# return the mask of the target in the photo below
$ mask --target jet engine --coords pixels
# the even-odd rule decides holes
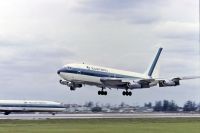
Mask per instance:
[[[82,84],[78,84],[73,82],[71,82],[64,80],[60,80],[60,84],[64,85],[68,85],[66,86],[70,87],[71,90],[75,90],[75,88],[81,88],[82,86]]]
[[[128,89],[131,89],[142,88],[141,84],[134,82],[132,83],[128,83],[127,85]]]
[[[60,80],[60,82],[59,80],[60,84],[64,85],[68,85],[70,83],[68,81],[64,80]]]
[[[181,84],[180,83],[179,80],[167,80],[169,81],[162,80],[164,81],[159,81],[159,87],[173,86],[177,86]]]

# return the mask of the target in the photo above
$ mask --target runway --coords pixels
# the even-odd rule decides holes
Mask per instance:
[[[200,118],[200,114],[176,113],[133,113],[129,114],[111,113],[92,113],[90,114],[58,114],[54,115],[48,114],[11,114],[7,116],[2,114],[0,114],[0,121],[1,119],[22,120],[34,120],[57,119],[85,119],[102,118]]]

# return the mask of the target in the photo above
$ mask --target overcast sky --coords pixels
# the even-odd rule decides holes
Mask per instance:
[[[59,84],[59,78],[56,71],[65,64],[70,63],[80,63],[84,62],[90,64],[140,72],[144,72],[148,66],[156,52],[158,47],[162,46],[164,49],[159,62],[159,72],[161,77],[170,78],[174,76],[196,75],[200,75],[200,69],[199,27],[199,0],[101,0],[0,0],[0,7],[0,87],[1,91],[0,95],[0,99],[27,99],[50,100],[68,103],[78,103],[83,104],[87,101],[93,101],[103,103],[119,104],[125,102],[134,105],[142,104],[149,101],[164,100],[162,99],[175,100],[178,104],[182,104],[187,100],[193,100],[200,103],[200,80],[183,81],[181,86],[166,88],[160,88],[156,87],[148,89],[138,90],[134,90],[132,97],[124,97],[121,90],[108,90],[108,96],[100,96],[96,94],[99,88],[87,86],[83,87],[72,92],[65,86]]]

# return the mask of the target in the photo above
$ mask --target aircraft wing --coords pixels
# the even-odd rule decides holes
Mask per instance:
[[[119,78],[101,78],[100,81],[106,85],[115,85],[113,86],[117,85],[115,86],[120,85],[126,85],[126,84],[131,82],[132,80],[133,82],[133,79]]]
[[[142,88],[150,88],[146,86],[150,85],[149,84],[154,82],[156,80],[152,79],[141,79],[137,78],[139,79],[135,78],[101,78],[100,81],[106,86],[114,86],[118,88],[127,88],[131,89]]]
[[[200,78],[200,76],[184,76],[182,77],[177,77],[169,79],[155,79],[159,85],[159,87],[174,86],[180,85],[180,80],[185,80],[196,79]]]
[[[195,79],[200,78],[200,76],[185,76],[183,77],[177,77],[169,79],[152,79],[154,78],[146,79],[139,79],[123,78],[101,78],[100,81],[105,84],[103,85],[110,86],[114,86],[119,87],[132,89],[145,88],[149,88],[153,86],[157,86],[155,85],[159,84],[159,87],[174,86],[180,85],[180,80],[184,80]]]
[[[185,80],[196,79],[200,78],[200,76],[181,76],[183,77],[179,76],[181,77],[176,77],[169,79],[172,80]],[[157,78],[159,79],[154,79],[159,81],[162,80],[167,80],[163,78]]]
[[[183,77],[177,77],[181,80],[182,80],[195,79],[200,78],[200,76],[185,76]]]

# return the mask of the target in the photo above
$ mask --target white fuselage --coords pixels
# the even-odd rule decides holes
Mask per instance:
[[[0,100],[0,111],[3,112],[58,112],[63,111],[65,110],[64,106],[60,103],[49,101],[38,101],[22,100]]]
[[[64,80],[69,81],[73,81],[87,84],[92,85],[102,85],[102,82],[99,80],[102,78],[124,78],[129,79],[127,78],[136,79],[143,79],[147,78],[147,76],[143,74],[127,71],[120,70],[109,68],[96,66],[84,64],[68,64],[58,71],[58,73]]]

